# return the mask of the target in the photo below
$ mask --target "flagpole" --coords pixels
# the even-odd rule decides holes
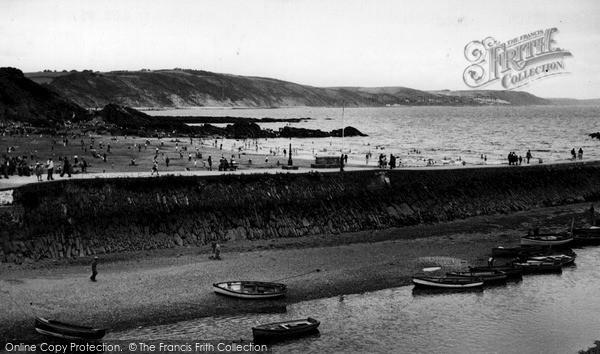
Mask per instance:
[[[343,153],[344,141],[344,116],[345,100],[343,100],[342,105],[342,127],[341,138],[342,138],[341,142],[342,148],[341,146],[341,150]]]

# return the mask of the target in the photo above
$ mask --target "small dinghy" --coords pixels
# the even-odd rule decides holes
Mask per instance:
[[[449,277],[462,277],[479,278],[483,280],[484,284],[489,284],[493,283],[506,282],[508,276],[503,272],[498,270],[480,271],[475,271],[471,269],[470,271],[466,272],[449,272],[445,274]]]
[[[562,265],[560,261],[556,262],[540,261],[533,260],[529,260],[525,262],[515,262],[514,265],[518,267],[522,267],[525,274],[530,274],[553,273],[557,273],[562,272]]]
[[[450,277],[446,276],[440,277],[414,276],[413,275],[412,280],[413,284],[418,287],[432,288],[445,289],[456,289],[473,288],[482,287],[484,282],[481,278],[473,277]]]
[[[509,264],[505,265],[482,266],[474,267],[469,267],[470,272],[500,271],[507,275],[508,278],[515,277],[520,277],[523,273],[523,268],[519,267]]]
[[[600,244],[600,227],[596,226],[592,226],[588,228],[577,228],[573,229],[574,242],[581,244]]]
[[[573,241],[573,237],[569,234],[539,234],[537,235],[529,235],[521,237],[521,245],[525,246],[529,245],[536,246],[560,246]]]
[[[260,325],[252,328],[254,338],[263,339],[281,339],[303,335],[311,333],[317,330],[318,326],[320,325],[320,321],[310,317],[303,319],[299,319],[273,323]]]
[[[216,293],[228,296],[247,299],[262,299],[275,298],[285,296],[287,289],[286,284],[254,281],[230,281],[228,282],[214,283],[213,288]]]
[[[36,317],[35,326],[36,331],[42,334],[62,339],[69,340],[94,341],[100,340],[106,333],[108,329],[95,328],[80,326],[47,319],[40,317]]]
[[[510,258],[517,257],[524,254],[528,254],[532,252],[541,251],[544,249],[542,246],[525,246],[507,247],[499,246],[492,249],[492,256],[496,258]]]

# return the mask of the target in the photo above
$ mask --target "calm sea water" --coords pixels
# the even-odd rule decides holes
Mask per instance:
[[[600,339],[599,313],[600,309],[600,264],[600,248],[577,249],[576,266],[564,268],[562,274],[542,275],[524,275],[522,281],[485,289],[481,292],[466,293],[424,294],[414,293],[412,286],[367,293],[303,302],[288,306],[287,313],[273,314],[252,314],[239,316],[207,318],[110,334],[106,339],[137,340],[141,341],[162,338],[185,341],[196,339],[208,340],[241,339],[252,341],[251,327],[259,324],[295,318],[315,317],[321,321],[319,335],[274,344],[273,351],[277,353],[357,353],[362,352],[379,353],[573,353],[593,346],[594,341]]]
[[[289,126],[329,131],[350,125],[370,136],[366,137],[326,138],[316,139],[263,139],[258,142],[260,152],[279,151],[283,156],[283,149],[288,147],[290,142],[297,157],[310,159],[316,155],[338,155],[342,150],[349,155],[351,162],[365,164],[365,154],[371,152],[375,158],[381,153],[398,155],[404,165],[413,166],[426,165],[430,158],[438,164],[455,163],[464,161],[469,164],[505,164],[507,155],[511,150],[524,157],[530,149],[537,164],[541,158],[545,163],[569,160],[571,149],[583,149],[585,159],[600,159],[600,140],[590,138],[588,134],[600,131],[600,106],[541,106],[519,107],[492,106],[480,107],[424,107],[344,108],[315,108],[311,107],[266,109],[186,109],[146,112],[152,115],[207,116],[231,116],[257,118],[312,118],[308,122],[290,123]],[[236,150],[244,144],[239,141],[222,141],[225,150]],[[288,123],[265,123],[261,127],[277,130]],[[481,155],[487,156],[487,161],[482,160]],[[250,151],[256,151],[253,144]],[[372,158],[370,164],[375,164]]]

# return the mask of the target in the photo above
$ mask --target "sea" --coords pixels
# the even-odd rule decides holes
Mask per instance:
[[[582,149],[584,159],[600,160],[600,140],[591,138],[588,134],[600,131],[600,106],[484,106],[478,107],[402,106],[396,107],[361,108],[325,108],[303,107],[263,109],[197,108],[145,111],[151,116],[226,116],[252,118],[311,118],[304,121],[293,123],[284,122],[259,124],[262,128],[277,131],[285,126],[329,131],[351,126],[369,136],[363,137],[325,138],[261,139],[251,143],[224,138],[219,141],[225,151],[243,152],[274,153],[283,157],[283,149],[289,149],[290,143],[295,157],[310,160],[317,156],[338,156],[343,153],[348,155],[349,163],[376,165],[379,154],[394,155],[400,159],[403,166],[417,166],[459,164],[479,165],[494,164],[506,164],[508,155],[511,151],[524,158],[529,149],[533,157],[530,163],[554,163],[571,159],[571,151]],[[367,153],[372,157],[367,161]]]
[[[523,276],[523,280],[473,293],[423,294],[408,286],[367,293],[313,300],[289,305],[284,313],[212,317],[177,323],[140,328],[124,332],[111,333],[108,339],[140,341],[161,338],[183,341],[206,340],[214,341],[237,339],[246,343],[252,341],[251,326],[293,318],[317,317],[321,322],[318,334],[294,340],[273,344],[272,351],[278,353],[575,353],[593,346],[600,337],[600,246],[574,250],[579,254],[575,266],[564,269],[561,274]],[[276,130],[286,125],[296,127],[329,131],[350,125],[369,136],[365,137],[306,139],[262,139],[251,144],[230,139],[218,140],[227,149],[279,153],[291,143],[296,158],[312,159],[317,156],[348,154],[350,163],[367,164],[366,155],[370,153],[373,157],[368,164],[375,165],[378,154],[393,154],[399,157],[403,166],[417,166],[456,164],[483,165],[506,164],[509,151],[524,157],[529,149],[534,158],[530,163],[555,163],[571,160],[571,149],[583,149],[583,160],[600,160],[600,140],[591,138],[588,134],[600,131],[600,106],[529,106],[431,107],[333,108],[223,109],[196,108],[147,112],[154,115],[205,116],[230,116],[256,118],[311,118],[298,123],[260,123],[261,127]]]
[[[253,343],[251,327],[261,324],[308,317],[314,317],[321,321],[318,334],[272,344],[272,353],[461,353],[562,354],[573,353],[593,347],[596,340],[600,340],[599,316],[600,312],[600,246],[599,246],[575,249],[578,255],[575,265],[563,268],[562,274],[524,275],[522,280],[486,288],[477,292],[424,293],[415,290],[412,285],[372,292],[312,300],[289,305],[286,312],[250,314],[204,318],[176,323],[139,328],[128,331],[109,333],[105,338],[107,342],[118,340],[138,343],[167,339],[176,343],[230,343],[234,340],[239,343]]]

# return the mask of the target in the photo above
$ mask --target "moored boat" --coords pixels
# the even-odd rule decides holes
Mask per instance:
[[[35,322],[35,330],[39,333],[57,338],[68,340],[93,341],[100,340],[107,333],[107,329],[88,327],[65,323],[53,320],[49,320],[41,317],[36,317]]]
[[[471,271],[463,272],[449,272],[445,274],[449,277],[465,277],[478,278],[483,280],[484,284],[496,283],[501,282],[505,282],[508,277],[504,272],[498,270],[480,271],[475,271],[471,269]]]
[[[553,262],[543,261],[529,260],[524,262],[515,262],[514,265],[523,268],[523,272],[527,274],[553,273],[562,272],[562,264],[559,262]]]
[[[526,246],[506,247],[500,246],[492,249],[492,256],[496,258],[512,258],[517,257],[522,254],[536,251],[540,251],[544,249],[542,246]]]
[[[600,244],[600,227],[596,226],[593,226],[588,228],[577,228],[573,229],[573,235],[575,243],[584,244]]]
[[[537,261],[555,262],[559,262],[562,266],[574,264],[575,257],[561,254],[556,254],[558,255],[538,255],[540,256],[533,255],[528,257],[528,260]]]
[[[285,296],[287,289],[286,284],[277,283],[254,281],[231,281],[227,282],[213,283],[213,289],[216,293],[239,298],[252,299],[262,299],[275,298]]]
[[[473,272],[478,272],[495,271],[495,270],[503,272],[508,278],[515,277],[520,277],[523,273],[523,267],[514,266],[513,264],[506,264],[504,265],[481,266],[477,267],[469,267],[469,270]]]
[[[316,331],[321,322],[311,317],[307,318],[271,323],[256,326],[252,328],[253,336],[260,339],[278,339],[285,338],[307,334]]]
[[[451,277],[445,276],[439,277],[413,276],[412,281],[415,286],[422,287],[432,288],[447,289],[452,289],[475,288],[482,287],[484,283],[481,278],[471,277]]]
[[[569,234],[539,234],[535,235],[529,235],[521,237],[521,245],[528,246],[526,245],[541,246],[558,246],[566,244],[573,241],[573,237]]]

